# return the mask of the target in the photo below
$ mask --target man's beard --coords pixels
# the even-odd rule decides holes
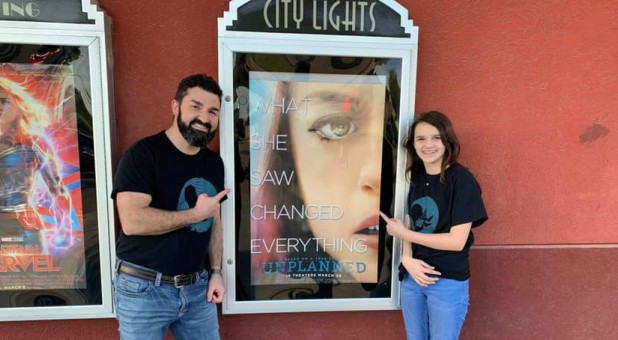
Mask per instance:
[[[187,124],[182,121],[182,113],[179,107],[179,113],[177,117],[177,124],[180,132],[187,142],[192,146],[202,148],[206,147],[214,138],[217,129],[212,130],[212,125],[209,123],[203,123],[196,118]],[[202,126],[207,128],[208,132],[201,131],[190,128],[194,124],[198,124]]]

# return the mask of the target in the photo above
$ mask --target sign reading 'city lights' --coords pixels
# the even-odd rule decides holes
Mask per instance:
[[[376,0],[258,0],[246,3],[238,9],[238,18],[229,29],[236,31],[252,31],[267,32],[324,34],[404,37],[408,36],[398,24],[400,22],[401,16],[381,2]]]

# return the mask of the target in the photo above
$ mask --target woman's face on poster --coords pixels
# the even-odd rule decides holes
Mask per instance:
[[[292,141],[296,175],[305,206],[314,206],[316,210],[327,212],[309,220],[309,226],[315,238],[319,239],[323,249],[336,260],[344,263],[353,262],[352,268],[361,270],[350,273],[360,282],[377,282],[379,208],[384,114],[385,85],[381,84],[303,83],[291,83],[288,100],[294,99],[299,109],[290,115],[290,140]]]
[[[0,86],[0,117],[4,115],[4,113],[9,111],[11,106],[11,103],[8,92],[4,90],[4,88]]]
[[[7,130],[9,125],[15,120],[17,116],[18,110],[10,93],[0,86],[0,134],[4,134]]]

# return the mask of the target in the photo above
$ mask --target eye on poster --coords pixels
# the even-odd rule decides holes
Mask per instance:
[[[0,68],[0,290],[73,289],[86,289],[83,219],[77,121],[72,66],[1,63]]]
[[[258,285],[309,283],[378,283],[379,214],[386,87],[384,75],[360,75],[308,74],[252,71],[249,75],[250,185],[250,227],[251,284]]]

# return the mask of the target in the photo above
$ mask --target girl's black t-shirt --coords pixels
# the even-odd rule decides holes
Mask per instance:
[[[446,180],[444,184],[440,180],[440,175],[414,174],[408,200],[408,211],[410,219],[410,228],[414,231],[425,233],[448,233],[453,226],[472,222],[472,228],[478,227],[486,221],[488,217],[482,198],[481,188],[471,173],[462,166],[454,165],[445,170]],[[474,236],[471,230],[464,248],[460,251],[450,251],[438,250],[416,244],[412,245],[413,257],[421,260],[432,266],[441,273],[440,277],[462,281],[470,278],[469,251],[474,241]]]

